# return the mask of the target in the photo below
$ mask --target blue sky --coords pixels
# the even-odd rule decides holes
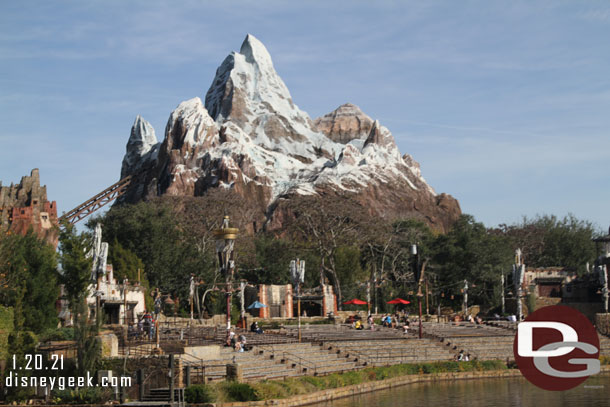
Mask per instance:
[[[605,229],[610,225],[608,175],[610,148],[610,3],[602,1],[425,1],[333,1],[57,1],[0,2],[0,178],[5,186],[38,167],[50,199],[58,201],[59,212],[68,210],[117,181],[131,125],[138,113],[152,123],[160,139],[170,113],[181,101],[197,96],[204,97],[217,67],[231,50],[238,50],[247,32],[255,35],[268,47],[276,69],[291,91],[294,102],[314,119],[349,101],[392,130],[402,153],[408,152],[421,163],[423,175],[436,191],[450,193],[460,201],[463,210],[489,226],[519,221],[523,215],[572,213]]]

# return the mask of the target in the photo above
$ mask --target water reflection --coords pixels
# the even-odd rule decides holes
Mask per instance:
[[[571,407],[605,407],[610,406],[610,375],[605,374],[593,376],[580,386],[565,392],[551,392],[539,389],[522,378],[463,380],[451,382],[421,383],[413,384],[393,389],[375,392],[315,405],[317,407],[359,407],[434,406],[468,407],[507,406],[531,406],[540,407],[549,406],[558,407],[562,406]]]

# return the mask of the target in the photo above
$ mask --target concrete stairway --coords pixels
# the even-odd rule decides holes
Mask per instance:
[[[448,360],[453,360],[456,356],[451,350],[439,345],[437,341],[429,338],[416,339],[393,340],[345,341],[328,342],[324,343],[324,347],[344,357],[356,359],[359,364],[369,366],[378,366],[405,363],[424,363]]]
[[[310,343],[295,343],[288,345],[262,346],[257,348],[258,352],[271,358],[275,359],[279,358],[280,362],[294,369],[296,369],[299,375],[323,375],[338,372],[343,372],[353,370],[360,367],[356,358],[347,358],[343,355],[339,355],[326,349],[322,346]]]

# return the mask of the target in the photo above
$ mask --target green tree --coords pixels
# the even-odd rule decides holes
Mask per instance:
[[[304,241],[307,246],[314,248],[316,253],[319,258],[320,282],[323,283],[326,277],[330,280],[337,298],[338,307],[341,311],[343,298],[341,277],[338,272],[335,255],[340,247],[352,244],[357,245],[360,237],[358,233],[359,226],[363,224],[362,207],[349,197],[333,196],[327,196],[321,201],[315,197],[302,197],[290,207],[296,219],[293,226],[293,234],[298,241]]]
[[[77,350],[77,365],[79,374],[83,376],[86,372],[94,371],[95,366],[99,359],[101,350],[97,337],[101,323],[101,313],[96,314],[96,321],[90,321],[87,302],[87,291],[91,282],[91,274],[93,263],[93,259],[87,255],[92,243],[88,233],[77,233],[75,227],[67,222],[63,222],[59,238],[61,270],[59,274],[60,280],[64,286],[64,291],[69,302],[74,324],[74,333]]]
[[[143,262],[147,278],[152,287],[159,287],[163,292],[176,294],[183,298],[187,297],[190,274],[200,274],[201,257],[196,247],[185,239],[183,231],[178,227],[178,223],[171,206],[159,201],[154,202],[143,202],[133,205],[125,205],[114,207],[101,220],[103,227],[105,239],[110,242],[118,242],[121,248],[134,254]],[[135,258],[129,259],[128,267],[133,271]],[[112,248],[113,254],[117,252],[116,248]],[[89,226],[95,223],[89,221]]]
[[[76,342],[77,354],[77,366],[79,375],[83,376],[90,372],[94,372],[97,364],[101,357],[101,343],[98,337],[101,324],[101,315],[98,314],[95,321],[89,321],[88,314],[88,306],[84,297],[79,297],[75,315],[76,317],[74,329],[74,334]]]
[[[512,251],[509,240],[504,236],[500,236],[487,230],[483,224],[475,221],[474,217],[467,215],[462,215],[447,235],[439,235],[434,244],[434,255],[433,260],[438,269],[437,273],[441,287],[449,294],[457,294],[461,299],[464,280],[468,280],[469,288],[469,302],[480,305],[486,310],[498,304],[500,296],[500,274],[508,270],[512,261]],[[451,304],[457,307],[458,302]]]
[[[80,303],[85,299],[88,287],[91,282],[92,261],[92,257],[87,257],[87,253],[91,246],[91,242],[87,234],[82,233],[78,234],[74,226],[66,222],[62,226],[59,238],[60,260],[62,268],[59,274],[59,280],[63,284],[65,294],[70,304],[71,315],[77,319],[80,309]]]
[[[560,219],[553,215],[542,215],[532,219],[524,218],[521,223],[509,226],[501,224],[498,232],[504,234],[510,238],[513,249],[522,248],[525,265],[535,267],[560,266],[576,271],[581,274],[585,272],[587,262],[592,263],[596,257],[596,248],[592,239],[596,234],[595,228],[591,222],[579,219],[570,214],[564,218]]]
[[[109,246],[108,262],[112,264],[114,275],[117,281],[122,281],[126,278],[131,282],[138,281],[138,277],[143,284],[143,285],[148,286],[148,284],[144,268],[145,266],[141,259],[132,251],[123,247],[119,241],[115,238]]]
[[[344,301],[356,297],[360,297],[366,293],[366,283],[368,275],[367,271],[362,269],[361,262],[361,257],[360,248],[353,246],[340,246],[334,254],[337,273],[344,289],[343,291]]]
[[[59,293],[56,276],[57,261],[55,252],[52,246],[40,238],[30,230],[25,236],[17,235],[5,235],[0,242],[0,274],[4,276],[2,286],[0,290],[0,304],[15,307],[14,324],[16,330],[30,330],[38,334],[57,325],[57,318],[55,306]]]

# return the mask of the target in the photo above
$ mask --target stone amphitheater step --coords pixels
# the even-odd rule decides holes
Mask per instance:
[[[606,356],[610,356],[610,338],[601,334],[598,334],[600,341],[600,354]]]
[[[359,363],[365,363],[368,365],[385,365],[399,363],[410,363],[429,362],[443,360],[452,360],[455,356],[451,351],[441,346],[434,340],[426,338],[420,340],[416,339],[384,341],[352,341],[328,342],[324,344],[326,348],[336,352],[341,355],[345,355],[358,358]]]

